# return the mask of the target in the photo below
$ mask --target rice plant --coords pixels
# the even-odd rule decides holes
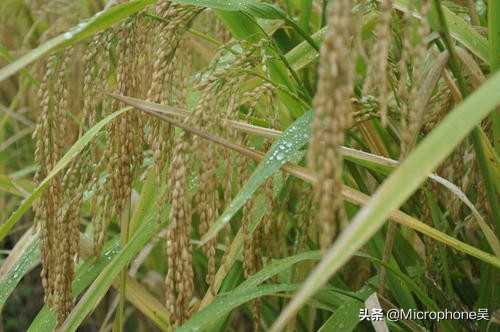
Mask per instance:
[[[215,0],[35,1],[5,0],[0,3],[0,239],[1,243],[0,298],[1,331],[500,331],[499,232],[500,226],[498,145],[500,92],[500,2],[495,0],[323,0],[225,1]]]

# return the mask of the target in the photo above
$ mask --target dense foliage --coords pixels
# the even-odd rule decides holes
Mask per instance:
[[[500,229],[498,143],[500,93],[500,2],[495,0],[444,1],[434,0],[277,0],[273,1],[165,0],[102,1],[4,0],[0,3],[0,239],[2,246],[0,289],[3,331],[108,331],[200,330],[213,331],[340,331],[499,330],[499,308]],[[371,321],[362,315],[376,309],[397,309],[426,311],[481,312],[488,320],[441,320],[424,319]]]

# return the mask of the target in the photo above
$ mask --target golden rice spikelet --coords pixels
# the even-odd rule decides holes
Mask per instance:
[[[264,188],[264,192],[267,204],[266,211],[261,222],[263,226],[263,244],[266,248],[266,261],[270,262],[274,254],[276,245],[279,238],[277,231],[279,218],[276,215],[275,206],[276,208],[276,201],[273,190],[273,178],[271,178],[266,181]],[[271,128],[278,128],[278,110],[274,102],[273,93],[274,87],[269,84],[265,84],[263,89],[264,103],[265,107],[267,107],[268,120]],[[264,144],[265,150],[268,151],[272,145],[272,141],[266,140]],[[286,206],[282,206],[282,210],[284,210]]]
[[[72,309],[73,305],[72,300],[71,285],[74,275],[74,268],[75,248],[71,240],[74,240],[74,233],[79,229],[73,229],[74,223],[67,218],[71,214],[69,205],[65,204],[62,190],[67,190],[68,176],[65,176],[60,187],[61,193],[58,195],[61,200],[59,203],[59,210],[55,222],[55,231],[53,235],[55,246],[53,256],[52,266],[55,270],[55,288],[54,293],[56,310],[58,314],[58,323],[63,322]],[[59,142],[64,142],[66,133],[67,121],[67,115],[64,113],[69,112],[68,103],[69,99],[68,84],[66,79],[68,62],[71,56],[71,48],[64,53],[58,72],[54,87],[54,97],[56,100],[54,104],[57,111],[57,121],[59,126],[57,134]],[[59,146],[60,155],[62,155],[62,146]],[[72,169],[68,169],[65,174],[71,173]]]
[[[40,250],[42,265],[41,277],[45,293],[44,300],[50,307],[54,307],[57,313],[57,320],[59,325],[65,319],[73,307],[73,300],[71,290],[71,286],[74,276],[74,267],[78,245],[78,225],[82,188],[77,188],[79,180],[74,177],[74,170],[71,166],[64,175],[58,174],[48,187],[44,195],[39,198],[35,205],[35,225],[40,228],[41,240]],[[53,168],[62,155],[67,118],[69,95],[67,77],[67,66],[72,52],[71,48],[62,54],[55,54],[49,57],[46,63],[46,71],[41,83],[39,95],[41,100],[41,115],[34,133],[36,144],[35,160],[39,167],[35,175],[35,182],[41,182]]]
[[[159,222],[164,207],[169,197],[165,194],[168,192],[172,203],[169,215],[170,223],[168,227],[166,243],[166,251],[168,270],[165,280],[166,288],[166,305],[173,325],[180,325],[187,317],[188,307],[194,290],[193,279],[191,237],[191,204],[187,189],[190,169],[188,151],[189,134],[184,133],[173,143],[173,129],[167,124],[151,119],[150,123],[152,130],[148,140],[152,148],[157,176],[156,181],[159,186],[162,182],[163,170],[170,161],[168,172],[167,192],[158,194],[156,202],[159,208],[157,218]],[[176,59],[178,49],[190,21],[196,14],[191,7],[171,3],[167,1],[162,1],[156,4],[156,15],[163,18],[165,22],[158,22],[154,28],[160,41],[154,41],[153,52],[155,60],[152,66],[152,82],[146,97],[149,101],[161,103],[183,105],[183,92],[177,92],[184,89],[182,71],[183,67],[180,54]],[[168,147],[173,144],[173,148]]]
[[[397,96],[401,106],[401,132],[406,124],[406,118],[409,106],[408,103],[410,91],[409,88],[408,67],[412,57],[412,51],[413,45],[410,38],[405,38],[409,33],[411,36],[411,13],[414,9],[414,0],[409,0],[408,10],[404,15],[403,20],[405,27],[404,34],[401,38],[402,46],[402,50],[401,57],[399,61],[399,76],[397,90]]]
[[[267,262],[272,258],[273,245],[275,233],[273,233],[274,218],[273,214],[274,210],[274,203],[272,195],[272,179],[268,179],[264,185],[265,201],[271,203],[266,206],[266,210],[262,219],[253,233],[249,230],[253,220],[252,215],[253,201],[249,201],[244,207],[243,212],[242,227],[244,236],[243,263],[245,278],[248,278],[263,268],[263,261],[264,247],[266,247]],[[261,316],[261,299],[258,298],[251,301],[253,328],[254,331],[259,331]]]
[[[111,180],[112,192],[112,199],[115,206],[115,212],[118,216],[130,197],[132,177],[132,166],[136,144],[134,132],[138,129],[136,116],[133,112],[129,112],[120,117],[115,121],[111,123],[108,148],[114,150],[110,165],[109,173],[112,174]],[[117,80],[116,92],[123,95],[136,96],[137,82],[135,72],[136,68],[134,60],[137,55],[134,52],[134,42],[135,26],[132,19],[122,25],[121,30],[118,34],[119,42],[117,46],[117,52],[119,56],[117,67],[116,82]],[[112,103],[112,110],[117,111],[125,105],[122,103],[114,100]]]
[[[430,28],[426,19],[430,9],[430,5],[429,0],[422,0],[420,11],[421,15],[424,19],[418,25],[417,31],[418,39],[417,43],[413,49],[414,50],[413,63],[413,87],[411,88],[407,124],[408,129],[403,136],[403,155],[407,155],[414,147],[415,143],[414,137],[416,137],[420,128],[420,119],[425,111],[425,104],[419,103],[420,93],[420,88],[424,80],[424,65],[427,49],[427,45],[426,41],[427,37],[430,32]],[[407,133],[412,136],[407,137]]]
[[[192,19],[194,14],[190,7],[171,3],[168,1],[161,1],[156,4],[155,10],[158,17],[162,17],[165,21],[159,22],[155,22],[153,29],[159,41],[153,40],[153,48],[152,50],[154,61],[151,67],[151,74],[152,80],[147,93],[147,100],[158,103],[172,104],[173,98],[178,90],[184,90],[179,85],[182,80],[182,75],[183,61],[184,57],[179,55],[179,46],[186,28],[183,24]],[[156,183],[160,189],[165,166],[170,160],[171,155],[169,146],[172,145],[173,137],[173,128],[167,123],[151,119],[150,123],[151,129],[151,133],[149,140],[153,153],[153,157],[156,170]],[[158,207],[158,213],[157,218],[159,223],[167,199],[166,191],[162,191],[157,196],[156,203]]]
[[[136,112],[128,112],[109,124],[106,149],[104,155],[107,162],[107,169],[109,176],[106,181],[105,188],[99,203],[106,207],[95,217],[94,252],[97,256],[105,240],[105,231],[111,220],[118,220],[130,199],[135,170],[142,164],[143,152],[143,129],[141,115]],[[117,28],[116,35],[118,42],[115,50],[118,57],[116,68],[116,85],[113,90],[116,94],[140,97],[139,81],[144,69],[140,60],[140,50],[136,44],[145,42],[144,38],[140,37],[138,33],[138,25],[142,22],[139,14],[125,21]],[[114,99],[110,104],[106,103],[102,106],[109,106],[114,113],[126,105]]]
[[[196,198],[199,215],[199,231],[201,236],[203,236],[214,222],[217,216],[218,199],[217,195],[216,168],[216,150],[214,146],[210,145],[204,150],[203,159],[200,166],[200,186]],[[209,286],[212,286],[216,271],[216,248],[217,240],[215,238],[208,241],[203,247],[204,252],[207,258],[207,268],[206,281]]]
[[[312,126],[312,136],[308,159],[310,167],[316,174],[318,181],[315,189],[316,199],[319,208],[317,219],[322,228],[320,243],[323,251],[329,246],[336,234],[339,224],[343,226],[348,222],[344,207],[341,192],[343,184],[342,176],[343,160],[339,150],[344,141],[344,131],[348,129],[352,122],[352,112],[350,100],[353,93],[354,67],[355,56],[351,47],[353,35],[356,39],[358,29],[357,24],[357,17],[351,12],[352,2],[344,0],[330,2],[328,9],[328,27],[326,36],[320,52],[320,59],[318,87],[314,102],[316,113]]]
[[[404,158],[414,148],[415,142],[414,138],[420,128],[420,123],[419,119],[423,116],[421,113],[425,111],[425,107],[417,108],[419,96],[419,89],[424,77],[424,64],[427,48],[426,39],[430,29],[426,19],[421,20],[418,24],[417,31],[417,40],[415,44],[411,42],[412,31],[410,18],[406,17],[408,27],[407,30],[408,35],[404,39],[404,48],[401,63],[401,71],[399,91],[399,96],[403,106],[401,120],[401,154]],[[422,17],[426,18],[430,8],[429,0],[422,0],[420,11]],[[411,64],[412,68],[410,80],[406,79],[409,73],[407,68]],[[414,4],[410,3],[412,8]]]
[[[167,233],[166,250],[168,269],[165,280],[166,284],[166,305],[172,320],[176,324],[180,324],[188,318],[189,306],[193,291],[192,247],[190,243],[191,233],[192,199],[188,189],[189,185],[188,181],[197,161],[201,161],[200,174],[200,188],[195,198],[200,216],[200,233],[206,232],[215,218],[218,206],[215,173],[219,148],[214,146],[201,146],[202,142],[199,137],[194,137],[182,131],[173,144],[172,161],[169,166],[167,187],[170,192],[171,208],[169,218],[170,222]],[[227,67],[218,67],[216,62],[208,72],[197,85],[197,89],[201,92],[196,108],[183,120],[193,126],[202,128],[217,135],[224,135],[223,119],[235,119],[237,115],[239,95],[237,89],[242,83],[241,67],[248,67],[255,62],[257,52],[261,50],[255,45],[248,48],[234,59]],[[209,262],[209,271],[207,277],[210,284],[215,272],[215,239],[208,242],[204,248]],[[229,102],[224,113],[217,112],[229,97]],[[198,156],[198,151],[204,151]],[[230,191],[230,185],[225,194]],[[228,181],[226,185],[232,183]]]
[[[91,41],[83,58],[84,65],[84,78],[83,91],[84,97],[82,118],[84,124],[89,128],[95,125],[98,105],[104,102],[104,93],[107,88],[107,84],[110,67],[109,55],[112,42],[114,35],[113,31],[106,30],[95,36]]]
[[[108,83],[111,72],[109,54],[112,48],[113,40],[116,36],[115,30],[107,30],[96,36],[91,42],[88,53],[83,57],[86,62],[84,76],[84,92],[86,96],[83,109],[83,122],[89,127],[93,126],[97,121],[98,109],[100,105],[102,109],[102,116],[109,114],[110,104],[105,97],[104,93],[108,88]],[[93,201],[93,208],[100,207],[97,211],[92,211],[94,215],[92,222],[94,226],[93,238],[94,250],[94,255],[99,256],[104,239],[104,232],[112,217],[112,209],[110,201],[110,190],[107,189],[108,179],[106,179],[105,187],[98,190]],[[93,169],[101,169],[103,165],[109,161],[112,156],[112,150],[108,148],[101,154],[99,150],[95,148],[91,152],[92,156],[91,160],[94,165]],[[97,188],[99,176],[95,175],[93,179],[93,186]]]
[[[52,103],[52,81],[54,72],[56,72],[57,56],[53,55],[48,58],[45,67],[45,73],[42,79],[38,95],[40,99],[40,116],[33,135],[36,147],[35,154],[35,161],[38,166],[34,179],[35,183],[40,183],[47,175],[53,167],[58,158],[56,154],[55,138],[54,133],[57,130],[54,127]],[[56,206],[54,200],[56,197],[50,194],[60,192],[54,187],[58,185],[59,181],[53,181],[48,187],[46,193],[50,193],[40,197],[34,204],[35,216],[35,227],[39,227],[41,240],[40,249],[40,253],[42,265],[41,277],[44,290],[44,300],[49,306],[53,305],[54,282],[53,271],[51,268],[51,256],[53,245],[52,235],[56,216]]]
[[[198,85],[201,95],[197,106],[192,114],[192,120],[198,127],[209,131],[218,136],[226,137],[230,140],[239,144],[243,144],[242,137],[232,130],[226,130],[225,121],[237,119],[240,101],[238,88],[242,82],[242,75],[237,75],[239,66],[249,61],[256,49],[251,47],[249,52],[241,53],[227,68],[215,67]],[[235,161],[238,165],[238,170],[242,164],[242,158],[233,156],[231,152],[221,147],[212,145],[205,146],[199,137],[193,137],[192,152],[202,151],[201,157],[202,163],[200,169],[200,182],[199,191],[196,198],[200,219],[200,234],[204,235],[216,218],[217,209],[220,204],[216,190],[217,186],[217,179],[215,175],[218,160],[217,156],[223,155],[225,170],[232,170]],[[207,281],[210,285],[215,273],[215,252],[216,238],[205,243],[204,250],[208,260],[208,266]],[[223,203],[230,204],[233,182],[233,174],[229,173],[225,177],[221,184],[224,188]],[[230,226],[226,226],[226,234],[225,241],[229,244]],[[245,171],[237,172],[239,181],[243,182]],[[224,48],[221,52],[227,51]],[[224,112],[217,111],[224,110]]]
[[[425,109],[425,105],[420,98],[419,89],[424,77],[424,63],[427,47],[425,40],[429,31],[429,27],[426,20],[429,9],[429,0],[422,0],[420,8],[423,20],[418,23],[417,32],[417,38],[416,42],[412,42],[413,38],[413,25],[411,19],[411,13],[415,5],[415,1],[410,1],[408,13],[405,13],[404,20],[407,26],[405,35],[403,39],[403,50],[400,62],[400,72],[398,92],[398,96],[401,106],[401,124],[400,128],[401,144],[401,159],[407,156],[414,146],[417,133],[420,128],[420,119]],[[387,263],[391,256],[393,246],[396,235],[397,225],[393,223],[389,223],[384,247],[383,260]],[[379,282],[379,286],[382,292],[384,291],[387,270],[383,267],[380,271]],[[413,67],[411,71],[407,70],[409,66]]]
[[[170,223],[168,227],[166,250],[168,269],[165,281],[167,290],[166,299],[166,305],[172,320],[176,324],[182,324],[188,317],[189,303],[192,297],[194,288],[193,280],[194,274],[192,267],[191,227],[192,209],[188,180],[194,164],[194,157],[198,151],[201,151],[200,184],[198,192],[195,198],[200,216],[200,233],[204,234],[216,217],[217,204],[215,175],[216,163],[216,148],[211,145],[202,149],[199,140],[183,131],[173,144],[172,161],[169,166],[167,187],[170,191],[171,207],[169,217]],[[212,120],[212,114],[207,113],[212,109],[210,100],[214,99],[213,90],[208,87],[202,93],[196,107],[184,121],[196,126],[202,126],[212,131],[217,121]],[[203,247],[208,259],[208,266],[207,281],[210,285],[215,274],[215,250],[216,240],[211,240]]]
[[[174,143],[174,152],[172,162],[170,166],[168,186],[171,191],[171,207],[169,215],[170,223],[168,227],[166,246],[166,252],[168,269],[165,281],[167,290],[166,297],[166,306],[173,324],[178,325],[182,324],[187,317],[189,303],[192,297],[194,287],[193,280],[194,273],[192,267],[192,249],[190,241],[191,237],[191,201],[187,190],[189,173],[187,150],[188,151],[188,136],[184,131]]]
[[[376,88],[378,89],[378,100],[382,124],[386,125],[387,119],[387,114],[389,94],[390,92],[387,76],[389,49],[391,41],[391,29],[392,7],[392,0],[384,0],[380,2],[380,10],[376,32],[377,41],[374,46],[373,55],[371,60],[371,64],[368,68],[368,73],[366,82],[365,82],[363,94],[367,93],[369,89]]]
[[[212,144],[202,147],[200,140],[193,137],[193,142],[191,150],[193,155],[201,151],[201,162],[199,172],[199,187],[195,199],[199,215],[199,230],[201,237],[205,234],[213,223],[214,223],[218,213],[219,202],[217,190],[217,182],[216,173],[218,157],[222,151],[219,147]],[[199,127],[217,134],[221,133],[220,122],[220,117],[218,112],[214,112],[215,109],[209,102],[212,97],[212,92],[209,90],[203,92],[197,107],[193,112],[193,117]],[[203,250],[208,260],[206,280],[210,288],[214,279],[216,270],[216,256],[215,258],[217,239],[215,238],[210,240],[203,246]]]
[[[266,249],[267,263],[272,259],[276,238],[276,221],[274,215],[275,201],[273,198],[273,179],[268,179],[264,185],[264,190],[265,200],[269,203],[266,207],[266,210],[258,226],[252,234],[250,231],[250,226],[252,222],[252,201],[246,204],[243,213],[244,217],[242,221],[242,225],[244,236],[243,265],[246,279],[263,268],[263,260],[264,246]],[[249,107],[249,112],[248,117],[255,110],[260,99],[265,99],[264,103],[268,109],[266,114],[269,114],[269,120],[271,127],[277,128],[277,112],[273,100],[273,92],[274,88],[272,84],[266,83],[245,94],[245,98],[251,100]],[[261,310],[262,302],[260,297],[251,301],[253,329],[255,331],[259,331],[261,316]],[[264,149],[268,150],[271,145],[270,141],[264,142]],[[240,157],[238,166],[241,168],[246,160]],[[245,142],[241,138],[240,141]],[[239,175],[245,173],[238,173]]]
[[[166,292],[166,307],[173,325],[180,325],[188,318],[189,306],[194,290],[194,273],[192,265],[192,259],[191,232],[192,210],[191,196],[188,190],[192,161],[190,156],[192,140],[191,136],[183,131],[175,140],[173,144],[172,160],[169,165],[167,186],[169,189],[171,206],[169,214],[169,224],[167,230],[166,242],[167,274],[165,278]],[[192,121],[189,115],[184,121]]]
[[[260,53],[264,47],[263,46],[266,41],[261,41],[252,45],[247,45],[242,42],[243,52],[237,55],[233,61],[225,67],[221,67],[214,69],[206,79],[200,83],[199,88],[204,90],[209,88],[218,91],[213,93],[214,99],[218,99],[219,104],[215,104],[214,107],[225,109],[224,120],[237,120],[239,114],[238,110],[240,103],[240,88],[245,79],[245,75],[241,73],[242,68],[256,67],[262,63],[262,57]],[[222,205],[228,206],[232,199],[232,188],[235,181],[241,186],[245,180],[244,173],[238,173],[237,179],[233,179],[233,175],[230,170],[234,169],[233,164],[243,164],[248,162],[244,156],[236,155],[227,149],[223,149],[224,159],[224,169],[228,171],[225,177],[223,201]],[[219,133],[228,139],[238,144],[244,144],[243,136],[239,135],[237,131],[225,128]],[[267,84],[262,89],[257,91],[253,94],[247,92],[247,97],[257,99],[266,90]],[[253,112],[255,105],[249,107],[249,115]],[[225,241],[227,245],[230,239],[227,235]],[[223,57],[224,53],[219,56],[214,57],[218,59]],[[230,233],[228,226],[226,226],[226,233]],[[226,52],[227,48],[223,48],[220,52]]]

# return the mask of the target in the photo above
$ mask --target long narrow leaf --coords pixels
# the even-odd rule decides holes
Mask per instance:
[[[109,27],[123,19],[139,11],[148,5],[154,2],[154,0],[137,0],[124,3],[113,7],[103,12],[98,13],[88,20],[82,22],[72,29],[67,32],[45,42],[25,55],[0,70],[0,82],[4,80],[35,61],[55,51],[76,43],[85,39]]]
[[[119,250],[119,244],[118,237],[115,238],[108,241],[103,248],[103,253],[99,259],[92,257],[83,262],[76,270],[76,276],[72,286],[73,296],[78,296],[102,271],[117,254]],[[56,312],[50,309],[45,305],[32,322],[28,330],[29,332],[50,331],[54,330],[56,323]]]
[[[307,143],[310,138],[310,132],[308,124],[310,124],[313,116],[313,111],[308,111],[293,123],[283,134],[280,138],[275,141],[263,159],[246,182],[241,190],[232,201],[228,208],[222,214],[210,228],[200,241],[204,243],[215,236],[219,230],[223,228],[239,210],[250,198],[263,182],[282,166],[292,158],[295,153]]]
[[[112,285],[115,278],[142,248],[155,234],[158,228],[157,224],[151,217],[147,220],[144,220],[142,225],[132,237],[126,245],[113,259],[93,282],[89,288],[82,297],[61,327],[62,331],[75,331],[78,327],[97,305]]]
[[[23,179],[14,179],[8,176],[4,175],[0,175],[0,191],[4,191],[17,196],[24,197],[25,192],[29,192],[33,190],[34,186],[32,181],[30,181]]]
[[[38,246],[39,240],[38,234],[33,234],[33,230],[30,228],[16,244],[9,255],[2,264],[0,271],[0,307],[2,307],[19,282],[28,270],[39,258]]]

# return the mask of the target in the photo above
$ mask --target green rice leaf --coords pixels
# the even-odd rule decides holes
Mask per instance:
[[[77,296],[81,294],[102,271],[112,259],[116,256],[119,251],[119,240],[117,236],[115,238],[108,241],[103,248],[103,253],[97,261],[95,257],[90,257],[79,266],[76,270],[75,279],[72,286],[73,292],[73,296]],[[31,324],[28,330],[29,332],[48,331],[53,331],[56,324],[56,314],[54,310],[51,310],[45,305],[40,311]]]
[[[6,301],[24,275],[28,272],[31,267],[38,261],[39,257],[38,245],[39,243],[39,236],[33,233],[31,227],[16,244],[7,258],[2,262],[2,266],[0,270],[0,307],[3,307]]]
[[[220,229],[224,227],[238,211],[252,196],[263,182],[288,161],[292,159],[297,152],[310,140],[310,126],[313,115],[313,111],[308,111],[288,128],[284,132],[280,138],[275,141],[263,159],[231,203],[206,233],[201,240],[202,244],[205,243],[216,235]]]
[[[158,225],[153,218],[143,220],[143,223],[137,230],[126,245],[107,265],[95,280],[94,280],[61,327],[62,331],[76,331],[79,326],[84,320],[94,309],[112,285],[113,281],[118,275],[130,262],[135,256],[151,239],[157,233]]]
[[[154,0],[137,0],[124,3],[113,7],[103,12],[98,13],[86,21],[80,23],[70,30],[56,37],[45,42],[28,53],[0,70],[0,82],[4,80],[35,61],[53,52],[74,44],[91,36],[136,13],[148,5],[154,2]]]

